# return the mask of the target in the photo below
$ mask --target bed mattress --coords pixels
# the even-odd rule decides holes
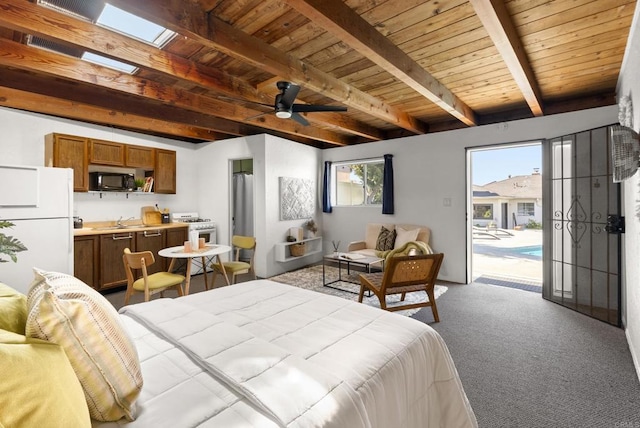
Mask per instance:
[[[412,319],[354,302],[267,280],[256,280],[174,299],[159,299],[126,307],[121,310],[122,321],[135,342],[141,363],[144,385],[137,403],[137,420],[93,424],[101,428],[121,426],[134,427],[408,427],[476,427],[477,423],[446,345],[437,332],[427,325]]]

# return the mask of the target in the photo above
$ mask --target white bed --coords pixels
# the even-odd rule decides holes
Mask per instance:
[[[140,359],[144,385],[136,403],[137,417],[134,422],[94,423],[94,427],[312,427],[378,427],[382,428],[421,427],[476,427],[477,422],[464,392],[451,357],[441,337],[427,325],[412,319],[353,302],[266,280],[256,280],[175,299],[160,299],[123,308],[120,316],[136,346]]]

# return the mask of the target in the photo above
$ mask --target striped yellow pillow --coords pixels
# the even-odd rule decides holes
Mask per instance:
[[[122,326],[115,308],[99,293],[73,276],[34,269],[35,277],[27,297],[29,311],[26,326],[26,335],[59,344],[65,351],[83,389],[91,417],[100,421],[114,421],[124,417],[129,420],[135,420],[135,402],[142,387],[142,379],[137,352],[130,338]]]

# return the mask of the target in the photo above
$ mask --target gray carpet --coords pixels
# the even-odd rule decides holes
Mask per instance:
[[[450,289],[437,301],[441,323],[433,323],[430,311],[421,310],[412,317],[429,324],[441,334],[450,350],[470,402],[476,414],[480,427],[640,427],[640,386],[623,330],[608,325],[544,300],[538,294],[510,288],[475,283],[471,285],[448,284]]]

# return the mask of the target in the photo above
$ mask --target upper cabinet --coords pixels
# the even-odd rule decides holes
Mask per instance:
[[[125,145],[121,143],[117,143],[108,141],[89,139],[89,147],[90,145],[89,153],[90,155],[89,160],[89,164],[114,166],[121,167],[125,165]]]
[[[74,191],[79,192],[85,192],[89,190],[88,177],[88,160],[89,154],[88,139],[86,138],[61,134],[50,134],[45,136],[45,166],[51,166],[65,168],[72,168],[74,172]]]
[[[153,191],[157,193],[176,194],[176,151],[119,143],[108,141],[54,133],[45,136],[45,166],[72,168],[74,172],[74,192],[87,192],[89,188],[89,167],[95,165],[92,170],[98,170],[99,166],[114,167],[119,168],[118,172],[129,169],[136,174],[136,178],[154,177]]]
[[[140,168],[147,170],[151,170],[155,169],[155,159],[156,149],[148,147],[131,145],[125,145],[125,164],[127,167]]]
[[[154,191],[157,193],[161,193],[176,194],[176,152],[162,149],[156,149],[156,159],[154,171]]]

